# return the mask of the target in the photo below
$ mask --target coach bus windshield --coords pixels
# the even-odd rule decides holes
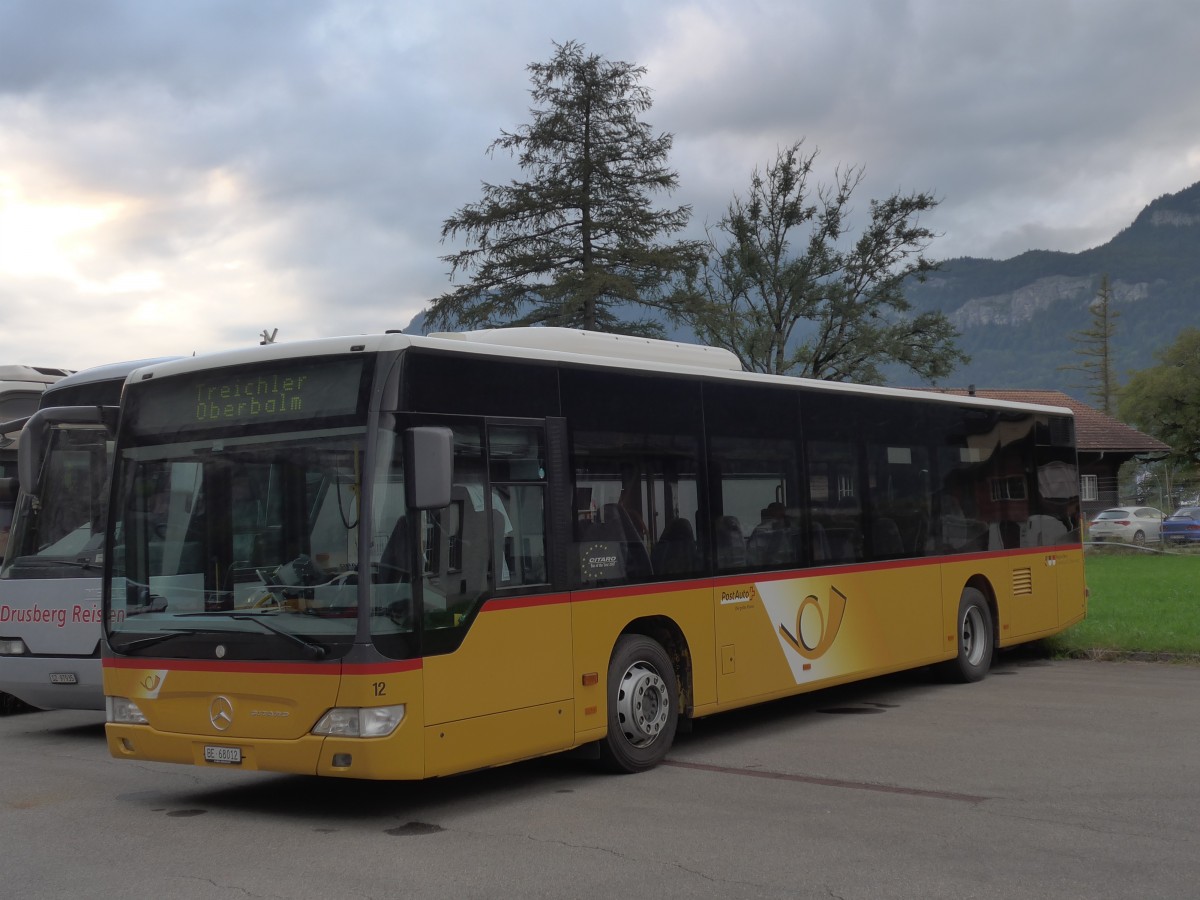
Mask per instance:
[[[37,489],[27,491],[15,516],[8,553],[2,573],[2,578],[40,578],[99,577],[102,560],[104,529],[103,511],[108,459],[108,436],[103,428],[68,426],[52,429]]]

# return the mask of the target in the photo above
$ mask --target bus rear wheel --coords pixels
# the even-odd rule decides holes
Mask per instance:
[[[615,645],[608,673],[608,735],[600,744],[601,764],[610,771],[621,773],[636,773],[652,768],[664,759],[672,744],[678,722],[679,700],[677,680],[671,660],[660,644],[643,635],[623,635]]]
[[[963,683],[979,681],[988,673],[994,652],[994,635],[992,614],[986,598],[980,590],[968,586],[962,591],[956,620],[957,646],[956,657],[943,664],[942,673],[948,680]]]

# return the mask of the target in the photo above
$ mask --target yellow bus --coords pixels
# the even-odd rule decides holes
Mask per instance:
[[[1065,409],[745,373],[730,354],[713,348],[538,327],[415,337],[397,333],[275,345],[152,365],[129,377],[115,446],[105,575],[103,676],[110,752],[122,759],[372,779],[426,779],[569,750],[590,753],[615,772],[648,770],[667,755],[680,721],[898,670],[935,665],[956,681],[983,678],[997,649],[1053,634],[1086,615],[1073,420]]]

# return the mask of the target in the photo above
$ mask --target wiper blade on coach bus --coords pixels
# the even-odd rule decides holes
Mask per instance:
[[[226,617],[237,620],[250,620],[267,630],[292,641],[305,649],[309,656],[314,660],[323,658],[326,654],[326,648],[320,643],[277,627],[265,620],[264,616],[270,613],[228,613]]]
[[[247,619],[252,620],[271,633],[290,640],[302,648],[310,659],[316,660],[324,658],[327,652],[324,646],[316,642],[278,628],[262,620],[261,614],[227,613],[225,617],[240,620]],[[207,629],[181,629],[133,641],[119,647],[114,645],[114,649],[121,653],[127,653],[155,645],[185,635],[189,636],[230,634],[229,630]],[[204,615],[211,616],[215,613],[189,613],[175,614],[178,617],[200,616]]]
[[[316,660],[324,658],[327,651],[323,644],[277,627],[265,620],[264,616],[276,614],[267,612],[261,613],[210,611],[200,612],[180,613],[174,614],[179,617],[215,616],[237,620],[248,620],[253,621],[268,631],[290,640],[304,649],[309,658]]]

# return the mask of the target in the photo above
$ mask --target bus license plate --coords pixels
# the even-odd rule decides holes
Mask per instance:
[[[240,764],[242,761],[242,756],[240,748],[232,747],[210,746],[204,746],[204,759],[208,762],[227,764]]]
[[[49,680],[51,684],[76,684],[78,681],[76,674],[72,673],[49,673]]]

